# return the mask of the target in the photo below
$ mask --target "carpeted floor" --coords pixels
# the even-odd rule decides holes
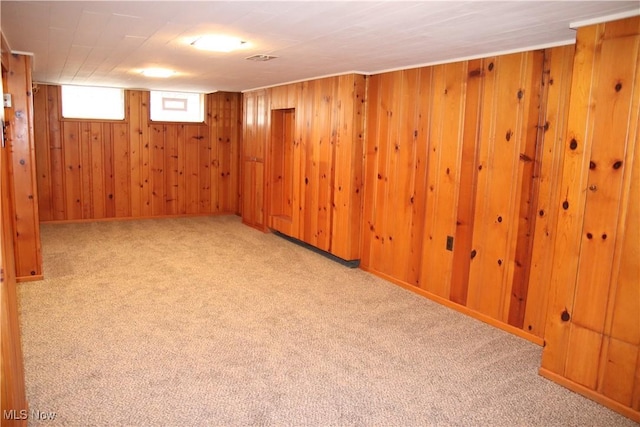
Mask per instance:
[[[45,281],[19,284],[19,297],[28,400],[33,411],[56,414],[54,421],[30,418],[30,426],[244,426],[249,425],[308,426],[630,426],[634,423],[537,375],[542,348],[453,311],[357,269],[349,269],[276,236],[264,234],[242,225],[236,216],[221,216],[137,221],[42,225]]]

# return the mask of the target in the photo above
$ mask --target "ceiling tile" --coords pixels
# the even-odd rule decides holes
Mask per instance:
[[[576,32],[568,27],[571,22],[623,12],[640,14],[637,1],[343,1],[336,2],[310,1],[38,1],[33,2],[2,0],[2,30],[13,49],[35,54],[34,80],[59,84],[70,81],[99,85],[201,91],[223,90],[238,91],[355,70],[371,73],[509,50],[556,44],[573,38]],[[222,32],[248,39],[247,49],[227,54],[198,51],[189,45],[192,39],[206,32]],[[143,78],[136,70],[145,65],[163,66],[181,71],[176,78],[160,80]],[[246,56],[264,53],[277,55],[277,59],[264,63],[245,61]]]

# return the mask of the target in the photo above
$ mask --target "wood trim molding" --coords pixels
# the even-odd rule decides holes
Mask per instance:
[[[593,390],[572,381],[562,376],[552,372],[544,368],[540,368],[539,373],[541,376],[558,384],[568,389],[594,401],[604,406],[625,416],[635,422],[640,423],[640,412],[636,411],[629,407],[621,404]]]
[[[21,283],[26,282],[39,281],[44,279],[44,276],[41,274],[37,274],[39,275],[28,276],[18,277],[16,278],[16,282]]]
[[[82,219],[62,220],[40,221],[40,224],[63,224],[86,223],[100,222],[127,221],[154,219],[167,219],[174,218],[197,217],[210,217],[232,215],[239,216],[238,214],[230,212],[221,212],[219,213],[208,213],[186,214],[165,215],[157,216],[115,217]]]
[[[0,34],[1,56],[1,64],[6,68],[8,68],[9,58],[11,51],[10,47],[3,33],[0,30]]]
[[[499,329],[517,336],[540,346],[544,346],[544,340],[537,336],[530,334],[523,330],[508,324],[503,323],[495,319],[478,312],[426,291],[365,266],[360,265],[360,269],[369,272],[381,278],[391,282],[403,288],[427,298],[442,305],[481,321]]]

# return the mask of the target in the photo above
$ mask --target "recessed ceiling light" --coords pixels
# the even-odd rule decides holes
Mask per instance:
[[[247,42],[235,37],[220,35],[209,35],[198,38],[190,44],[198,49],[219,52],[230,52],[247,46]]]
[[[141,73],[147,77],[166,78],[170,77],[175,74],[175,71],[167,69],[161,68],[148,68],[142,70]]]

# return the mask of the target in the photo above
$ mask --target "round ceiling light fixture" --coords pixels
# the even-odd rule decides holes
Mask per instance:
[[[141,70],[141,72],[144,76],[148,77],[161,78],[167,78],[172,76],[176,74],[176,72],[172,70],[163,68],[148,68]]]

